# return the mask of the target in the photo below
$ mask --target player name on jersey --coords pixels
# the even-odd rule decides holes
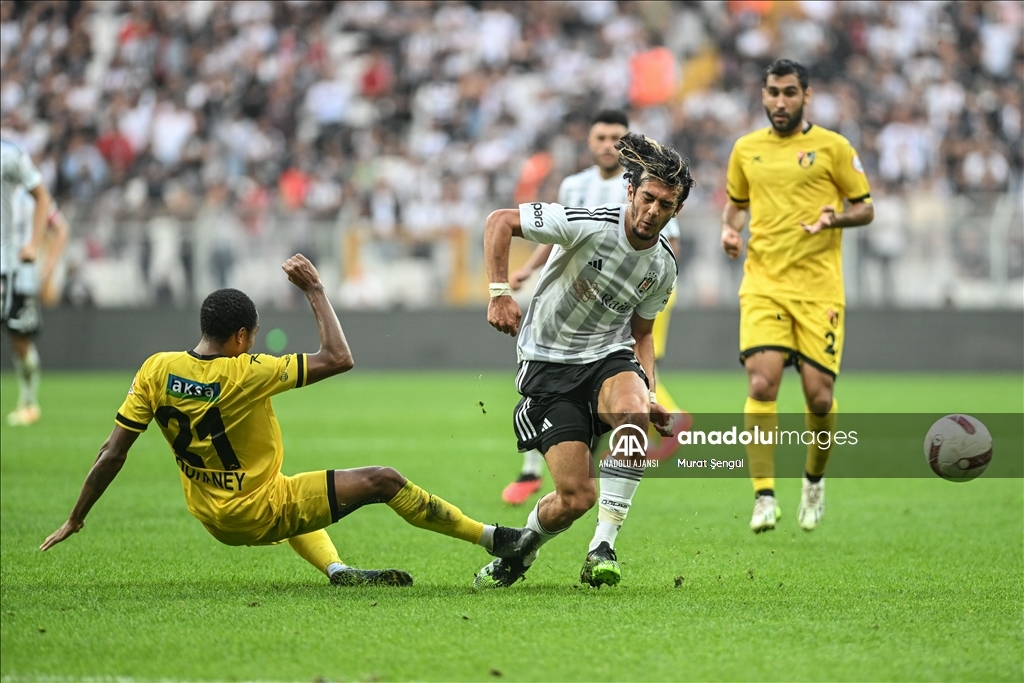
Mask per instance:
[[[179,468],[186,478],[193,482],[209,485],[225,491],[243,492],[243,482],[247,473],[240,471],[228,471],[206,470],[195,468],[180,457],[175,457]]]

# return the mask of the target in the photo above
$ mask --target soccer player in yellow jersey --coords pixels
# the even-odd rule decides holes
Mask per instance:
[[[740,292],[740,359],[747,371],[749,387],[745,410],[747,428],[759,425],[762,433],[773,432],[778,423],[776,399],[785,365],[795,365],[800,372],[806,403],[806,426],[816,434],[834,431],[837,409],[832,389],[840,368],[844,339],[844,294],[841,264],[842,228],[866,225],[874,219],[869,185],[855,150],[843,136],[805,121],[804,110],[812,96],[806,67],[781,58],[767,68],[763,81],[762,100],[771,125],[741,137],[735,144],[728,164],[726,205],[722,218],[721,244],[729,257],[738,258],[744,246],[740,232],[750,217],[750,236]],[[780,512],[774,494],[774,444],[754,443],[746,446],[756,499],[750,526],[757,533],[775,528]],[[820,523],[824,510],[824,474],[832,438],[819,438],[807,449],[798,524],[810,532]]]
[[[102,446],[69,519],[40,545],[44,552],[80,530],[89,511],[120,470],[133,443],[154,418],[174,453],[189,510],[219,542],[229,545],[269,545],[286,541],[299,555],[327,575],[333,585],[411,585],[412,577],[400,569],[362,570],[344,565],[324,528],[364,505],[385,502],[410,524],[484,546],[492,555],[516,559],[529,553],[539,539],[533,530],[486,526],[463,515],[457,507],[422,490],[388,466],[316,471],[286,477],[281,473],[283,447],[280,429],[270,400],[273,395],[310,384],[350,370],[354,364],[345,336],[313,264],[298,254],[282,265],[289,279],[306,294],[316,319],[321,346],[317,354],[291,354],[279,357],[250,353],[258,327],[258,315],[252,300],[239,290],[223,289],[211,293],[203,303],[200,315],[202,338],[193,351],[154,354],[143,364],[116,416],[114,431]]]

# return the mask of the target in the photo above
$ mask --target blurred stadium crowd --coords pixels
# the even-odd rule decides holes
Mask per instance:
[[[602,106],[628,109],[633,130],[673,143],[690,161],[698,185],[682,215],[681,306],[734,306],[739,273],[717,247],[725,165],[736,137],[767,124],[760,101],[761,72],[775,56],[795,58],[812,68],[811,120],[845,135],[861,153],[878,205],[875,224],[845,239],[850,302],[872,305],[1024,305],[1024,219],[1021,214],[1024,11],[1020,2],[642,2],[402,2],[224,1],[68,2],[0,2],[0,112],[4,133],[28,147],[74,228],[62,290],[67,301],[81,305],[184,304],[220,285],[243,287],[258,301],[287,305],[292,292],[273,273],[285,256],[299,249],[315,259],[343,306],[386,307],[476,303],[487,295],[480,266],[482,221],[491,209],[531,199],[553,200],[561,178],[590,164],[585,142],[590,115]]]

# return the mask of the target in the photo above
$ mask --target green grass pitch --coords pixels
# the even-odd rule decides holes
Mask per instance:
[[[743,480],[649,480],[641,488],[618,543],[625,578],[618,588],[595,590],[578,586],[578,573],[595,520],[594,511],[545,549],[525,582],[504,591],[473,593],[471,576],[489,559],[480,548],[409,527],[384,505],[364,509],[329,530],[345,560],[360,566],[399,566],[417,578],[410,589],[335,589],[286,547],[232,548],[219,545],[186,511],[172,454],[155,428],[138,441],[121,473],[78,535],[44,555],[36,546],[65,519],[132,377],[129,373],[53,374],[43,377],[43,422],[29,429],[2,428],[0,487],[0,675],[3,681],[136,680],[268,681],[475,680],[914,680],[1024,680],[1024,491],[1020,480],[984,479],[961,485],[935,480],[831,479],[825,522],[811,535],[795,526],[799,481],[779,480],[778,493],[785,515],[776,531],[756,537],[747,528],[753,495]],[[387,463],[482,521],[521,525],[528,510],[503,507],[498,494],[518,468],[509,414],[516,400],[511,373],[356,373],[274,399],[285,437],[285,472]],[[850,373],[842,377],[836,390],[844,411],[1024,411],[1020,375],[899,375]],[[745,393],[745,377],[739,372],[665,375],[663,381],[690,411],[738,411]],[[782,410],[801,410],[797,376],[787,372],[780,403]],[[17,392],[11,374],[2,376],[2,411],[10,411]]]

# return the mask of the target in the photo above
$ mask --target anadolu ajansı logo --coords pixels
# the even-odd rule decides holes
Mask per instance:
[[[626,423],[612,430],[609,443],[612,449],[610,455],[612,459],[646,459],[648,446],[648,437],[645,431],[635,425]]]

